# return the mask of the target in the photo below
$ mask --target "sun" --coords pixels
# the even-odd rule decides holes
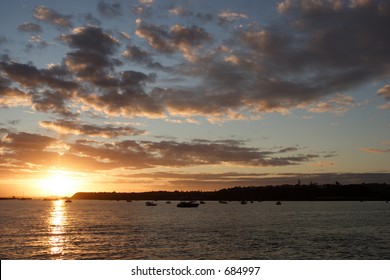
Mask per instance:
[[[80,185],[80,181],[75,174],[67,171],[54,169],[56,170],[48,170],[48,176],[44,178],[39,181],[39,185],[48,196],[61,196],[59,197],[69,196],[73,195],[77,190]]]

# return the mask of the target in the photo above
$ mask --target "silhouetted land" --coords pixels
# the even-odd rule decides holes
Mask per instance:
[[[377,201],[390,200],[390,184],[357,184],[343,185],[337,184],[318,185],[314,184],[310,185],[289,185],[267,186],[236,187],[214,191],[160,191],[133,193],[105,192],[79,192],[72,196],[72,199],[109,200],[195,200],[216,201],[220,200],[235,201],[240,201],[244,200],[251,201],[273,201],[277,200],[290,201]]]

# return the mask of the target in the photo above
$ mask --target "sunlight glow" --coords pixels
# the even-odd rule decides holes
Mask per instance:
[[[64,203],[65,204],[63,200],[57,200],[53,201],[53,205],[52,210],[50,213],[49,225],[50,237],[49,241],[50,247],[50,254],[52,255],[59,256],[63,255],[64,246],[66,242],[65,235],[65,224],[66,218],[65,213],[66,211]]]
[[[46,195],[53,196],[61,196],[59,197],[69,196],[73,195],[77,190],[81,183],[79,179],[73,173],[61,170],[50,170],[47,177],[39,181],[39,187],[43,189]]]

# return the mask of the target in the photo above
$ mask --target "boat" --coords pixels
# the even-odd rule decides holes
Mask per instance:
[[[150,201],[144,203],[146,204],[144,205],[149,206],[157,206],[157,203],[153,202],[148,202]]]
[[[71,203],[73,201],[71,199],[67,199],[66,198],[65,203]]]
[[[277,200],[276,205],[281,205],[281,203],[282,202],[278,201]]]
[[[199,203],[198,203],[191,201],[186,202],[182,201],[184,202],[179,202],[177,205],[177,207],[182,208],[194,208],[199,206]]]

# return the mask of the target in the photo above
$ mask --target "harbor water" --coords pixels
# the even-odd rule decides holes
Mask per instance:
[[[274,260],[339,259],[390,259],[390,205],[384,201],[372,202],[282,202],[281,206],[272,202],[254,202],[243,205],[238,202],[230,202],[226,204],[210,201],[195,208],[176,208],[177,201],[168,204],[164,201],[157,201],[157,206],[147,208],[144,201],[100,201],[74,200],[70,204],[62,200],[54,201],[28,200],[0,200],[0,259],[39,259],[43,260],[62,259],[148,259],[269,259]]]

